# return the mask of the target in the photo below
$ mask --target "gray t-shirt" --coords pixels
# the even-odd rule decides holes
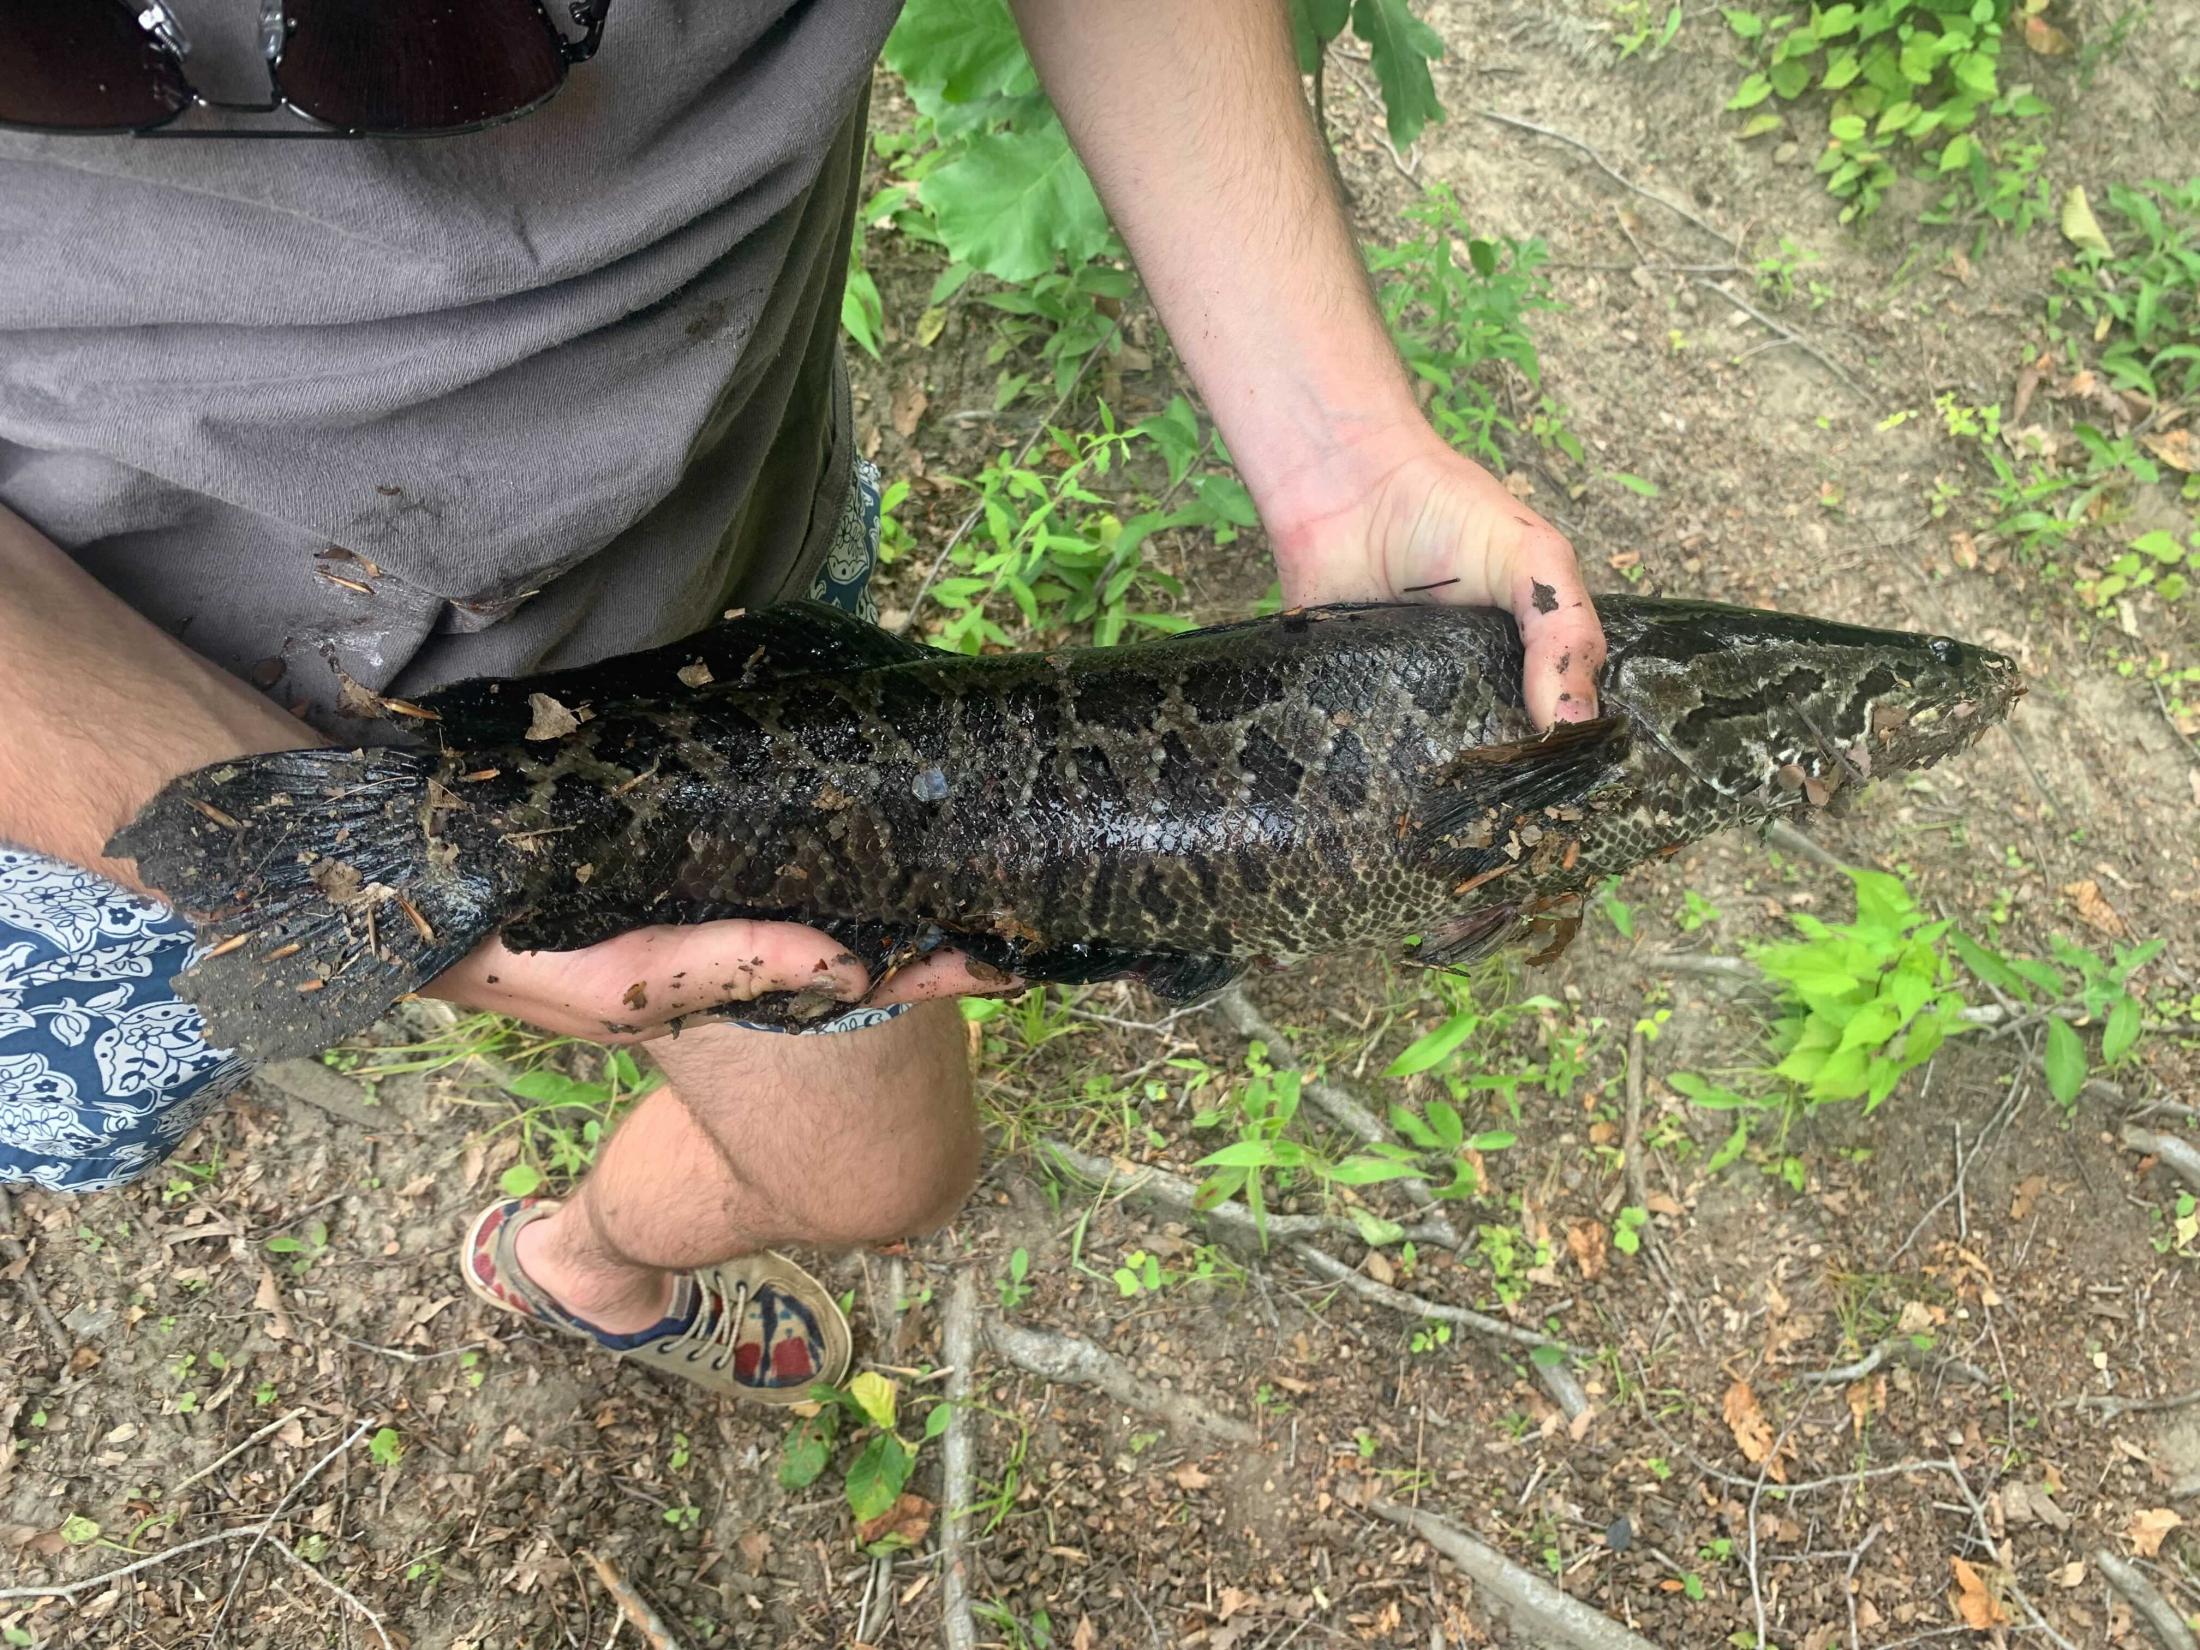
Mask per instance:
[[[261,143],[0,135],[0,499],[185,643],[337,732],[338,669],[371,689],[404,694],[463,677],[575,663],[676,638],[733,605],[801,594],[828,547],[847,479],[851,441],[836,339],[869,73],[900,0],[615,0],[601,51],[540,111],[488,131],[437,139]],[[240,100],[263,96],[254,4],[176,0],[201,91]]]

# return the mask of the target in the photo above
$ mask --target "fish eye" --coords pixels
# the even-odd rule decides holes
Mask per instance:
[[[1927,643],[1928,650],[1936,662],[1945,665],[1952,665],[1957,662],[1959,654],[1959,644],[1951,638],[1943,636],[1936,636],[1929,639]]]

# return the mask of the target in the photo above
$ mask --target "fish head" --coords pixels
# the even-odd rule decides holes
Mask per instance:
[[[1610,649],[1602,691],[1610,709],[1627,715],[1652,746],[1730,799],[1825,798],[1844,784],[1886,773],[1926,767],[1969,745],[2007,714],[2026,688],[2015,662],[2003,654],[1950,638],[1707,603],[1641,602],[1615,598],[1600,603]]]

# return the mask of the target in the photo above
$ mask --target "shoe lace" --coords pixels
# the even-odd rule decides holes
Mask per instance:
[[[698,1295],[696,1313],[687,1328],[664,1344],[661,1357],[681,1357],[688,1362],[705,1361],[713,1371],[722,1374],[732,1366],[739,1331],[752,1297],[752,1288],[747,1281],[735,1281],[730,1288],[721,1287],[711,1274],[699,1271],[691,1276]]]

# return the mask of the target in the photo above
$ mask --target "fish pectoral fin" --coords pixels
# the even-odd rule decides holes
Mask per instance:
[[[824,671],[863,670],[928,658],[934,651],[823,603],[804,600],[734,613],[690,637],[647,651],[593,664],[521,678],[468,680],[411,701],[383,702],[390,719],[415,728],[428,721],[446,748],[462,751],[518,743],[536,733],[544,697],[574,718],[635,701],[674,702],[716,684],[754,685]]]
[[[1559,725],[1544,737],[1464,750],[1442,771],[1415,817],[1423,846],[1466,875],[1479,875],[1507,857],[1507,838],[1526,817],[1547,808],[1581,803],[1616,778],[1631,743],[1631,726],[1623,717],[1608,717]]]
[[[1404,960],[1417,965],[1439,968],[1456,968],[1494,954],[1512,939],[1520,927],[1521,907],[1510,903],[1490,906],[1447,917],[1429,925],[1424,931],[1420,943]]]

